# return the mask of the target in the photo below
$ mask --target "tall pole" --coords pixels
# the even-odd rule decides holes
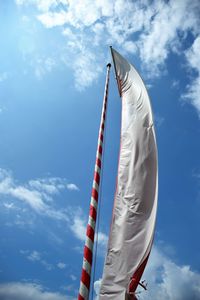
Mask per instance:
[[[93,250],[95,231],[97,214],[98,206],[98,199],[100,182],[101,170],[102,157],[103,149],[104,131],[106,118],[107,106],[108,94],[109,78],[111,65],[110,62],[107,66],[107,70],[105,88],[104,94],[102,111],[99,132],[98,141],[95,166],[93,183],[91,197],[89,213],[89,217],[87,227],[85,244],[84,249],[82,270],[78,298],[78,300],[88,300],[89,298],[90,285],[92,266],[93,254]]]

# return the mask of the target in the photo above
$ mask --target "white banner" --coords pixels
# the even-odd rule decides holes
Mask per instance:
[[[108,246],[108,252],[105,262],[99,300],[120,300],[125,299],[127,293],[134,293],[144,269],[152,246],[155,224],[157,205],[158,173],[157,168],[157,151],[153,121],[152,112],[149,97],[143,82],[135,68],[122,57],[119,53],[112,49],[112,54],[116,72],[120,94],[122,98],[122,111],[121,140],[117,181],[117,188],[114,203],[112,223]],[[133,295],[131,299],[135,299]]]

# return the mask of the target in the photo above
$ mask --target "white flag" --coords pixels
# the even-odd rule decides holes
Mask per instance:
[[[148,259],[152,245],[154,232],[157,206],[158,172],[157,171],[157,151],[154,128],[152,113],[149,97],[143,82],[135,68],[129,63],[115,50],[111,49],[120,93],[122,100],[122,111],[121,140],[118,171],[117,182],[117,188],[114,203],[112,223],[108,245],[108,252],[105,262],[99,300],[124,300],[126,296],[130,299],[135,299],[134,293],[138,285]]]

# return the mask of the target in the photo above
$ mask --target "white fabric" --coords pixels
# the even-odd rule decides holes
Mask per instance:
[[[119,53],[112,49],[112,53],[116,68],[117,77],[121,85],[122,107],[121,142],[119,160],[117,183],[117,188],[114,203],[112,225],[108,245],[108,252],[105,262],[99,300],[121,300],[125,299],[125,295],[131,278],[148,255],[151,249],[153,238],[155,224],[157,205],[157,192],[158,182],[157,159],[157,151],[153,121],[152,112],[149,98],[143,82],[141,78],[133,66],[126,61]]]

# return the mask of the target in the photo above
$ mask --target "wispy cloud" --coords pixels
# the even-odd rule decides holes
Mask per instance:
[[[47,73],[51,72],[56,65],[56,61],[52,58],[50,57],[40,58],[42,57],[34,59],[33,59],[31,63],[35,71],[35,74],[38,79],[41,80],[46,74]]]
[[[173,80],[172,83],[172,88],[177,89],[179,88],[179,84],[180,84],[179,80]]]
[[[164,117],[161,116],[157,114],[155,114],[155,123],[157,127],[163,126],[161,125],[163,124],[165,120]]]
[[[81,241],[85,241],[86,229],[86,223],[87,225],[85,218],[83,218],[79,212],[77,215],[76,213],[73,219],[73,222],[71,226],[71,229],[74,234],[76,237],[77,238]]]
[[[32,283],[13,282],[11,283],[6,283],[0,284],[0,298],[2,299],[17,300],[27,300],[27,296],[29,300],[67,300],[72,300],[76,299],[70,296],[63,295],[58,292],[51,292],[43,287],[43,286]]]
[[[75,275],[71,274],[70,277],[72,280],[73,281],[75,281],[77,278]]]
[[[10,196],[22,201],[27,204],[36,212],[40,214],[46,215],[54,219],[68,221],[68,217],[64,212],[53,207],[53,205],[50,206],[49,203],[54,201],[53,200],[52,196],[60,193],[61,190],[67,189],[74,190],[79,188],[74,184],[70,184],[71,189],[67,186],[68,184],[66,179],[55,177],[45,178],[33,180],[29,181],[23,185],[18,184],[13,177],[11,172],[4,169],[0,169],[0,194]]]
[[[30,206],[33,210],[37,212],[37,213],[46,214],[56,217],[56,214],[54,214],[50,207],[47,205],[46,201],[47,197],[49,200],[49,195],[48,193],[35,188],[33,190],[33,185],[34,181],[31,181],[29,185],[29,183],[24,185],[18,185],[15,181],[12,175],[9,171],[2,169],[0,169],[0,194],[5,195],[11,196],[15,198],[23,201]],[[57,218],[62,217],[60,216],[64,217],[64,215],[58,214],[57,213]],[[55,189],[57,188],[56,186]]]
[[[4,207],[10,210],[10,209],[14,209],[15,208],[14,203],[9,203],[5,202],[4,204],[3,202]]]
[[[42,265],[47,269],[45,270],[52,271],[50,270],[54,269],[53,265],[48,263],[49,262],[45,262],[47,261],[43,259],[40,261]]]
[[[43,258],[43,254],[35,250],[31,251],[26,250],[22,250],[21,249],[20,254],[24,255],[27,259],[33,263],[38,263],[45,267],[45,269],[48,271],[52,271],[50,270],[54,269],[53,265],[49,263]]]
[[[151,254],[146,270],[143,277],[148,283],[148,290],[144,291],[139,289],[138,294],[140,300],[147,300],[151,299],[158,300],[179,300],[200,299],[200,274],[192,270],[191,270],[190,266],[181,266],[176,264],[173,260],[163,253],[162,249],[158,247],[154,247]],[[98,295],[101,282],[101,278],[94,283],[94,288],[97,295]]]
[[[28,259],[34,262],[35,261],[40,261],[41,259],[41,254],[40,253],[36,251],[32,251],[27,257],[27,259]]]
[[[57,265],[58,268],[61,269],[65,269],[66,268],[66,264],[62,262],[59,262]]]
[[[189,66],[196,72],[197,76],[195,76],[195,78],[187,87],[187,91],[185,95],[183,95],[183,99],[191,100],[193,102],[192,103],[198,111],[200,117],[200,96],[199,98],[200,92],[200,63],[199,65],[200,57],[200,34],[194,41],[194,42],[191,48],[190,48],[185,52],[186,58],[188,62],[188,66]]]

